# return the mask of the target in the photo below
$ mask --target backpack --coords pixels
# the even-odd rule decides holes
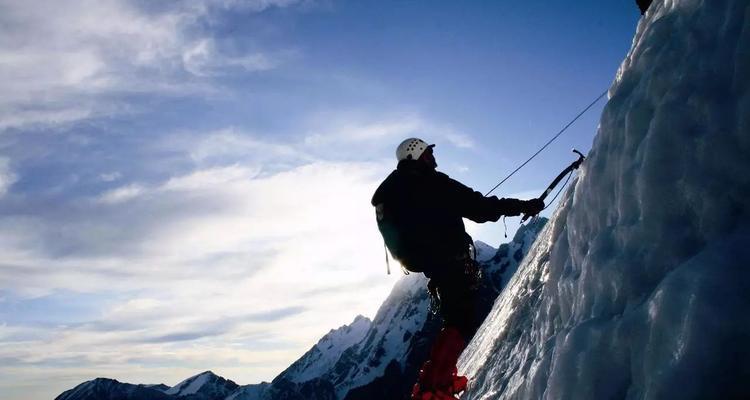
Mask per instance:
[[[403,221],[403,218],[399,218],[398,212],[389,207],[384,203],[380,203],[375,206],[376,210],[376,216],[378,228],[383,238],[386,247],[394,258],[400,262],[406,273],[411,272],[425,272],[429,267],[429,263],[426,249],[419,245],[418,240],[409,234],[409,229]]]
[[[463,229],[463,224],[446,226],[439,210],[429,206],[432,198],[440,198],[444,195],[441,191],[442,175],[435,175],[430,182],[414,171],[400,167],[384,180],[374,194],[371,203],[375,208],[377,224],[384,241],[385,246],[392,256],[400,262],[405,271],[430,273],[434,268],[441,268],[452,259],[460,258],[468,252],[468,244],[471,240]],[[440,222],[433,230],[432,218],[437,218]],[[386,262],[388,255],[386,250]]]
[[[375,206],[378,228],[384,240],[385,246],[392,256],[401,263],[405,273],[414,272],[429,272],[432,268],[445,263],[447,259],[463,256],[456,254],[443,254],[440,248],[435,248],[435,244],[426,242],[416,234],[400,215],[402,210],[397,210],[387,207],[385,203],[380,203]],[[473,240],[466,232],[464,237],[466,254],[472,258]],[[386,251],[386,261],[388,264],[388,255]]]

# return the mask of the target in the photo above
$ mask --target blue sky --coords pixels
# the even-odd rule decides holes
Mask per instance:
[[[259,0],[204,0],[151,2],[136,0],[76,0],[63,3],[48,0],[39,2],[0,1],[0,237],[0,391],[5,399],[48,399],[78,383],[101,375],[129,382],[173,383],[207,368],[243,384],[272,379],[330,329],[352,321],[358,313],[372,317],[398,276],[385,274],[382,245],[368,200],[377,185],[394,166],[394,147],[405,137],[417,136],[434,143],[440,170],[485,193],[608,87],[628,49],[640,15],[633,1],[459,2],[410,2]],[[539,191],[572,160],[571,148],[590,149],[603,101],[544,153],[498,190],[497,195],[528,198]],[[475,237],[496,246],[504,241],[502,224],[468,225]],[[518,227],[518,218],[508,220],[509,235]]]

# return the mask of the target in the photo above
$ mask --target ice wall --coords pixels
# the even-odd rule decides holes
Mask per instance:
[[[632,47],[613,82],[593,147],[577,179],[461,359],[460,370],[474,379],[463,399],[681,399],[750,398],[750,113],[750,0],[656,0],[638,27]]]

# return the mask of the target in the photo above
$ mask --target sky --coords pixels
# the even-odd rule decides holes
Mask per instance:
[[[372,318],[401,273],[386,275],[383,246],[369,201],[376,187],[395,166],[395,146],[408,136],[434,143],[438,169],[484,193],[529,156],[610,85],[630,45],[640,15],[633,1],[472,2],[291,0],[188,0],[184,1],[84,0],[27,2],[0,0],[0,211],[0,392],[2,399],[50,399],[81,382],[102,376],[127,382],[173,384],[208,369],[244,385],[272,379],[328,332],[362,315]],[[532,198],[575,158],[570,149],[589,150],[603,105],[602,101],[549,148],[494,193],[502,197]],[[506,241],[502,223],[466,226],[473,237],[496,247]],[[519,226],[519,218],[507,218],[508,236]]]

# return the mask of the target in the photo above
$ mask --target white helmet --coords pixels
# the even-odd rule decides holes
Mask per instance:
[[[398,161],[407,160],[405,159],[417,160],[422,155],[425,150],[429,148],[434,147],[434,144],[430,145],[424,141],[420,139],[416,138],[409,138],[405,140],[397,147],[396,154]]]

